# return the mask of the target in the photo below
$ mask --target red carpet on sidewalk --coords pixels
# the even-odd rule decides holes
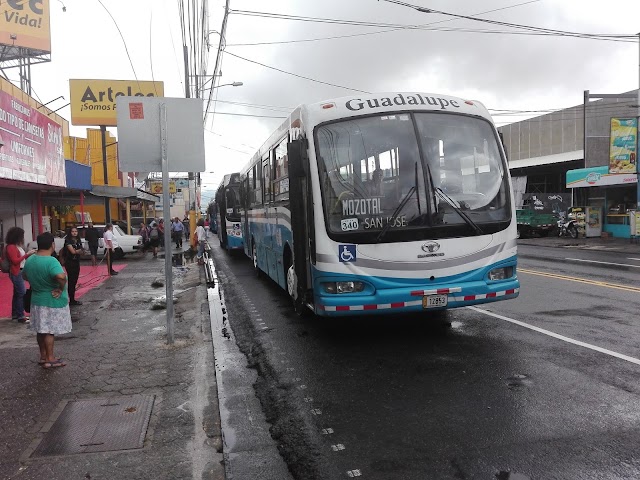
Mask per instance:
[[[82,265],[76,291],[76,299],[80,299],[86,293],[100,285],[108,278],[106,265],[102,264],[95,267]],[[0,276],[0,318],[11,318],[11,307],[13,290],[13,286],[8,274],[1,273]],[[114,269],[119,272],[127,266],[126,264],[115,264]]]

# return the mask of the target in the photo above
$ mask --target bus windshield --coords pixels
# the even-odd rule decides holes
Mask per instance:
[[[401,113],[351,119],[323,125],[316,129],[316,141],[320,168],[322,193],[329,236],[344,241],[374,243],[380,241],[403,241],[491,233],[507,227],[511,217],[509,188],[495,133],[487,120],[462,115],[435,113]]]
[[[236,222],[240,222],[240,215],[239,186],[230,186],[225,189],[225,199],[226,217],[229,221]]]

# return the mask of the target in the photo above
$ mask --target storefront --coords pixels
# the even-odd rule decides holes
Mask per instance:
[[[609,173],[609,166],[594,167],[567,171],[566,182],[566,187],[572,189],[573,205],[594,207],[602,209],[604,222],[602,231],[610,233],[613,237],[627,238],[631,237],[631,222],[630,218],[637,209],[638,187],[638,175],[634,173]]]
[[[46,115],[37,108],[40,104],[5,80],[0,78],[0,234],[3,242],[10,227],[17,226],[25,230],[25,242],[30,242],[44,230],[42,196],[43,191],[63,191],[66,187],[66,175],[62,145],[64,135],[68,133],[68,123],[56,114]]]

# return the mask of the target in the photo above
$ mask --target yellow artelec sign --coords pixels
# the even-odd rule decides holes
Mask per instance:
[[[164,97],[164,82],[108,80],[83,80],[71,79],[70,83],[71,119],[73,125],[80,126],[117,126],[116,97],[121,96]]]
[[[49,0],[0,0],[0,44],[37,50],[49,53],[51,52],[50,17],[50,11]]]
[[[162,181],[159,181],[155,182],[150,182],[150,192],[153,194],[162,194],[163,192],[163,183]],[[169,193],[171,194],[175,194],[177,190],[176,189],[176,182],[174,181],[169,181]]]

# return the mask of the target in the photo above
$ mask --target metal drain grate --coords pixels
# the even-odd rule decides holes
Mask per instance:
[[[37,457],[138,449],[143,447],[155,396],[138,395],[105,399],[78,400],[69,402],[31,456]]]

